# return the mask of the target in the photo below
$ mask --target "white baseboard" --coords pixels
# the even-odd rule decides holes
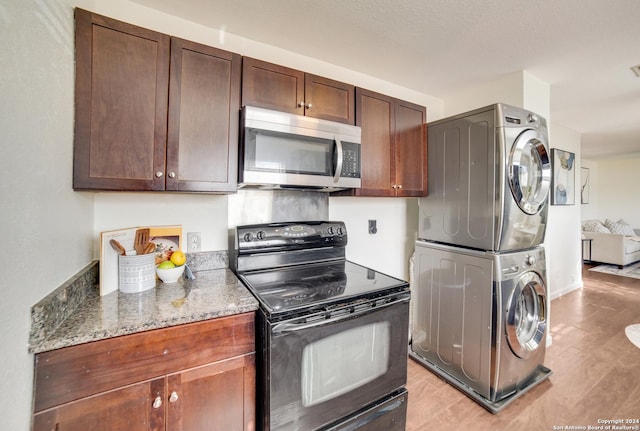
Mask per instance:
[[[579,289],[583,287],[583,283],[584,282],[580,281],[579,282],[569,285],[558,291],[553,292],[549,297],[549,300],[552,301],[575,290]]]
[[[554,300],[575,290],[577,290],[583,287],[583,283],[581,279],[579,282],[569,285],[564,288],[549,295],[549,300],[550,302]],[[547,347],[552,346],[552,337],[549,331],[547,337],[546,343]],[[554,317],[550,316],[551,322]]]

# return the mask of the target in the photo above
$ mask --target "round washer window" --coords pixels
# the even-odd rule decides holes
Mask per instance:
[[[521,278],[513,292],[507,308],[506,323],[507,340],[513,352],[520,357],[526,359],[539,347],[546,333],[545,293],[542,280],[538,274],[533,272],[526,272]]]
[[[537,130],[529,129],[519,135],[512,148],[509,159],[509,182],[512,194],[519,207],[526,213],[532,215],[537,213],[546,202],[550,187],[551,175],[550,159],[541,134]]]

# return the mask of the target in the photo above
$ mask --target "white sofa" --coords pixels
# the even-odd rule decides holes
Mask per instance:
[[[591,239],[591,256],[586,251],[585,258],[594,262],[613,264],[622,267],[638,261],[640,261],[640,232],[632,228],[622,220],[615,222],[606,219],[604,223],[597,220],[588,220],[582,224],[583,230],[582,234],[584,239]]]

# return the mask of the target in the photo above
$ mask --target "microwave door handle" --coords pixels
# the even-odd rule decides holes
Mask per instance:
[[[343,148],[340,140],[336,135],[335,139],[336,153],[337,154],[334,179],[334,183],[338,183],[340,179],[342,171],[343,163]]]
[[[309,329],[316,327],[351,319],[380,310],[405,302],[409,302],[409,295],[407,294],[384,304],[374,306],[370,303],[354,307],[354,311],[349,313],[340,313],[335,316],[331,316],[328,318],[315,320],[310,322],[303,322],[299,323],[291,322],[285,322],[279,323],[274,326],[272,331],[274,336],[285,335],[288,333]]]

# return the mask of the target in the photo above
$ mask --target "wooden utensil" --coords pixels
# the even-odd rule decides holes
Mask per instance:
[[[117,253],[121,255],[126,256],[126,251],[124,247],[117,240],[113,239],[111,239],[110,242],[110,244]]]
[[[143,228],[141,229],[137,229],[135,235],[134,244],[134,248],[138,256],[144,254],[145,248],[149,242],[149,236],[150,230],[147,228]]]
[[[148,242],[145,247],[143,253],[143,254],[147,254],[152,253],[156,250],[156,244],[152,242]]]

